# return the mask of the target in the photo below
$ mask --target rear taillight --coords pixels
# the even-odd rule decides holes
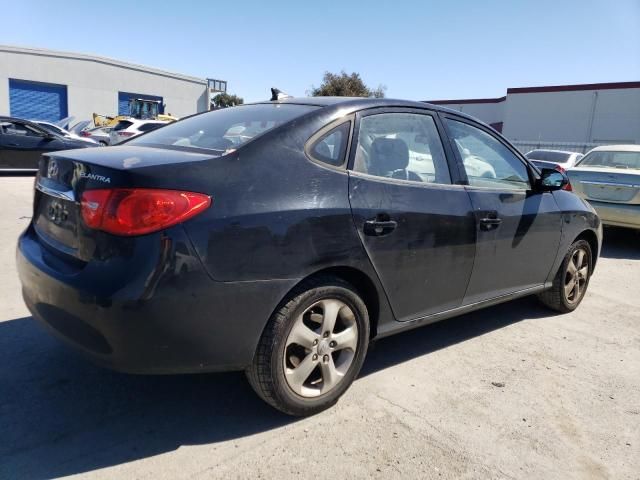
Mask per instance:
[[[126,137],[129,137],[134,135],[134,133],[133,132],[117,131],[118,135]]]
[[[91,135],[91,133],[87,131],[81,131],[80,134],[80,136],[85,137],[90,137]]]
[[[209,207],[211,203],[211,197],[200,193],[171,190],[134,188],[129,189],[117,188],[115,189],[105,189],[87,190],[82,194],[81,203],[81,211],[84,222],[90,228],[100,230],[117,235],[130,236],[146,234],[158,231],[188,220]]]

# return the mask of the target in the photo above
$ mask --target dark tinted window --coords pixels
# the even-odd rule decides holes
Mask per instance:
[[[235,149],[255,137],[293,119],[318,108],[310,105],[280,104],[256,104],[222,109],[187,118],[168,125],[163,128],[131,141],[128,145],[159,145],[174,146],[212,150],[215,154],[222,155]]]
[[[151,131],[163,126],[165,124],[159,123],[147,123],[138,127],[138,130],[142,132],[146,132]]]
[[[542,150],[535,150],[526,154],[527,159],[535,160],[539,160],[552,162],[559,163],[563,163],[567,161],[571,155],[571,153],[560,152],[556,151]]]
[[[116,131],[124,130],[130,127],[133,123],[129,121],[123,120],[122,120],[118,122],[118,123],[114,128],[113,126],[113,130]]]
[[[310,150],[312,157],[320,161],[335,166],[341,166],[344,162],[351,122],[345,122],[327,133],[319,139],[315,141]]]
[[[43,133],[29,126],[29,125],[18,122],[8,121],[4,121],[0,120],[0,133],[8,135],[21,136],[32,136],[41,137],[45,135]]]

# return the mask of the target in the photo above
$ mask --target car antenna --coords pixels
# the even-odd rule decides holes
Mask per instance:
[[[291,96],[272,86],[271,91],[272,95],[270,101],[276,101],[287,98],[292,98]]]

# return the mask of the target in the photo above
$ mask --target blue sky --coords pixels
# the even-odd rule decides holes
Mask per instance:
[[[528,1],[347,1],[241,1],[235,2],[193,1],[69,2],[0,0],[0,44],[30,46],[100,55],[200,77],[227,79],[230,91],[250,101],[265,99],[272,85],[294,95],[303,95],[314,85],[319,85],[324,71],[358,71],[369,86],[387,85],[387,97],[419,100],[503,96],[508,87],[640,80],[640,0],[576,1],[546,0]]]

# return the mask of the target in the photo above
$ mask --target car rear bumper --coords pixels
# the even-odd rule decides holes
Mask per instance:
[[[640,229],[640,205],[620,204],[589,200],[589,202],[595,209],[603,224],[608,225],[639,229]]]
[[[251,282],[217,282],[210,279],[199,266],[167,268],[172,263],[153,262],[162,273],[157,276],[157,271],[141,272],[148,284],[141,290],[136,282],[137,275],[131,275],[131,284],[110,285],[106,296],[104,278],[109,275],[109,265],[93,265],[78,272],[63,272],[55,269],[33,230],[29,228],[20,238],[17,251],[17,265],[25,303],[35,318],[54,334],[102,366],[132,373],[185,373],[244,369],[251,363],[256,346],[265,325],[276,306],[293,285],[295,280],[282,280]],[[180,227],[173,230],[184,235],[184,230]]]

